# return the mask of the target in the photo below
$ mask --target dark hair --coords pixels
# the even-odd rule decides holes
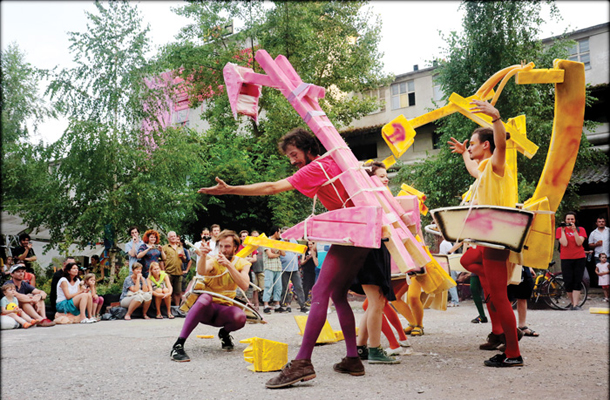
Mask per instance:
[[[472,135],[477,134],[481,143],[484,143],[485,141],[489,142],[491,154],[495,149],[495,144],[493,132],[493,129],[485,127],[479,127],[472,132]],[[509,132],[506,132],[506,140],[510,140],[510,136]]]
[[[270,235],[268,236],[272,236],[273,235],[280,230],[280,227],[276,225],[275,225],[273,226],[272,226],[269,232],[270,232]]]
[[[605,215],[602,214],[598,216],[596,220],[599,219],[603,219],[606,223],[607,221],[607,219]]]
[[[208,232],[211,230],[207,227],[203,227],[201,231],[202,233],[204,233],[202,232],[207,230]]]
[[[235,232],[235,231],[224,229],[219,235],[217,239],[217,243],[218,243],[222,240],[230,236],[233,240],[235,247],[238,248],[241,243],[241,241],[239,237]]]
[[[285,155],[287,146],[291,145],[304,152],[305,155],[310,154],[313,156],[319,156],[321,147],[316,137],[303,128],[298,127],[291,130],[281,138],[278,144],[279,150]]]
[[[382,162],[377,161],[373,161],[371,162],[365,163],[363,166],[368,174],[370,176],[374,176],[377,169],[387,169],[384,163]]]
[[[91,259],[96,259],[98,262],[100,259],[99,255],[93,255],[92,254]]]
[[[76,263],[71,263],[73,262],[66,264],[63,269],[63,277],[64,277],[70,282],[72,282],[69,272],[75,265],[78,267],[78,264]],[[78,275],[74,278],[77,279]]]
[[[139,231],[138,227],[134,225],[134,226],[129,227],[127,233],[128,237],[129,236],[131,235],[131,231],[135,229],[139,232]]]
[[[27,233],[23,233],[19,235],[19,240],[20,242],[26,239],[31,240],[30,235]]]
[[[577,215],[575,211],[567,211],[564,215],[564,220],[565,222],[565,218],[569,215],[573,215],[575,219],[575,225],[576,225],[578,221],[577,219]]]

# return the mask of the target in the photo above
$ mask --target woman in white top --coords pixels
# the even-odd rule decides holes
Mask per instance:
[[[92,297],[81,284],[81,282],[78,278],[79,269],[77,263],[69,263],[63,268],[64,276],[58,281],[57,290],[56,311],[62,313],[71,314],[75,316],[80,316],[80,323],[92,323],[97,322],[92,313]],[[88,312],[90,318],[87,318],[86,312]]]

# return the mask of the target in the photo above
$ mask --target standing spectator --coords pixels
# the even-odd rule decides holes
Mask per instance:
[[[47,318],[44,300],[46,299],[47,295],[45,292],[30,285],[23,280],[25,271],[25,266],[22,264],[15,264],[10,271],[12,280],[6,281],[14,284],[17,292],[15,296],[19,301],[19,307],[22,309],[33,319],[41,321],[38,325],[45,327],[53,326],[56,324]]]
[[[606,218],[603,216],[599,216],[596,221],[597,229],[593,230],[590,235],[588,241],[590,249],[594,250],[595,264],[600,263],[600,254],[603,253],[607,255],[610,254],[610,230],[606,226]]]
[[[291,308],[290,303],[286,303],[286,299],[289,283],[292,282],[293,286],[301,312],[307,313],[309,310],[305,304],[305,298],[302,285],[301,277],[299,271],[299,257],[298,253],[292,252],[286,252],[280,259],[282,267],[282,290],[281,297],[282,305],[285,306],[287,312],[291,312]],[[289,242],[296,244],[299,243],[292,238]],[[281,232],[283,232],[289,228],[282,228]]]
[[[586,265],[586,259],[583,244],[587,236],[584,228],[576,226],[576,216],[575,212],[567,212],[563,223],[556,229],[556,239],[558,239],[560,244],[560,254],[562,274],[564,280],[566,292],[568,293],[568,298],[572,301],[570,310],[582,310],[579,305],[580,299],[580,287]]]
[[[15,263],[20,263],[25,264],[26,272],[33,273],[32,262],[36,261],[37,258],[30,242],[30,236],[26,233],[22,233],[19,237],[20,246],[16,247],[12,249],[12,253]]]
[[[178,237],[183,248],[184,254],[185,256],[182,263],[182,272],[183,276],[182,283],[182,292],[186,291],[186,288],[190,280],[189,275],[190,270],[191,272],[192,261],[191,252],[186,247],[184,238]]]
[[[133,272],[132,271],[132,265],[137,262],[140,257],[138,257],[139,249],[144,245],[144,241],[140,238],[139,229],[135,226],[133,226],[128,229],[128,235],[130,236],[131,240],[125,244],[125,251],[129,257],[129,273]],[[102,267],[102,273],[104,270]],[[102,274],[102,278],[104,277]],[[158,233],[157,236],[158,239]]]
[[[183,262],[186,258],[184,251],[178,236],[175,231],[170,231],[167,236],[170,243],[162,247],[162,257],[165,264],[165,271],[169,276],[173,291],[172,296],[174,305],[179,306],[182,293],[182,278],[183,274],[182,267]]]
[[[604,253],[599,253],[599,259],[600,261],[596,264],[596,268],[595,272],[599,277],[599,284],[602,288],[604,293],[604,297],[603,301],[607,302],[609,301],[610,287],[610,271],[609,266],[607,260],[607,255]]]
[[[121,307],[127,308],[127,312],[124,318],[126,320],[131,320],[131,315],[135,310],[141,306],[143,306],[143,319],[150,319],[147,314],[147,313],[152,301],[152,295],[146,280],[143,276],[142,271],[143,267],[138,261],[132,265],[132,274],[126,277],[123,286],[122,292],[120,298],[120,303]]]
[[[29,328],[30,326],[35,325],[38,321],[31,318],[21,309],[18,306],[18,301],[15,296],[16,292],[15,284],[11,283],[7,283],[2,286],[2,290],[4,297],[0,300],[1,314],[10,317],[16,321],[25,329]]]
[[[248,230],[242,230],[239,234],[240,240],[241,242],[237,250],[237,253],[245,247],[244,241],[249,235]],[[249,255],[245,257],[246,261],[253,264],[257,261],[257,254],[256,250]],[[254,290],[252,286],[249,286],[248,291],[246,291],[246,297],[251,295],[252,301],[253,306],[254,304]],[[254,272],[250,268],[249,274],[250,282],[255,283],[256,276]],[[258,307],[258,301],[255,306]]]
[[[255,285],[262,289],[263,289],[265,284],[264,271],[264,264],[263,257],[262,253],[256,250],[251,254],[257,258],[252,264],[251,270],[253,278],[252,281]],[[258,312],[260,299],[262,295],[258,289],[254,288],[253,287],[252,300],[254,307]],[[250,234],[250,236],[255,237],[259,237],[259,231],[253,230]]]
[[[201,257],[203,254],[202,250],[203,246],[208,246],[209,248],[209,243],[211,239],[210,230],[206,227],[205,226],[202,230],[201,235],[201,240],[195,243],[194,246],[197,257]]]
[[[57,312],[62,313],[69,314],[80,317],[79,320],[81,324],[87,324],[97,322],[93,316],[92,295],[81,285],[81,281],[78,279],[79,269],[77,263],[69,263],[63,269],[64,275],[59,281],[57,285],[57,293],[56,306]],[[87,319],[87,312],[89,316]]]
[[[14,260],[12,256],[7,256],[6,258],[6,262],[3,263],[2,272],[1,282],[3,283],[10,279],[10,271],[14,263],[13,259]]]
[[[531,297],[534,286],[534,278],[536,275],[532,268],[526,266],[522,266],[522,271],[521,282],[517,285],[507,285],[508,296],[511,303],[515,298],[517,301],[517,309],[518,329],[522,331],[525,336],[539,337],[538,333],[528,327],[526,322],[528,301]],[[498,349],[499,351],[503,351],[502,344]]]
[[[163,248],[160,244],[160,238],[159,234],[156,230],[150,229],[146,231],[142,240],[143,244],[139,247],[137,257],[140,261],[139,262],[142,266],[142,274],[146,279],[149,273],[149,269],[152,262],[159,262],[159,258],[165,259],[163,255]],[[134,269],[132,264],[130,270]]]
[[[316,269],[318,265],[317,246],[315,242],[310,240],[307,244],[308,248],[305,254],[300,262],[302,270],[303,284],[303,288],[306,304],[309,300],[310,296],[310,292],[315,282],[316,276]]]
[[[443,239],[439,247],[439,254],[448,255],[454,253],[461,244],[459,244],[454,248],[453,244],[448,241]],[[455,307],[459,306],[459,298],[457,290],[457,285],[449,289],[450,303],[447,305],[450,307]],[[459,274],[458,271],[451,271],[451,276],[456,282]]]
[[[221,231],[220,225],[214,223],[211,227],[212,231],[211,232],[211,238],[208,245],[212,250],[210,254],[211,255],[216,255],[218,254],[218,250],[217,241]]]
[[[285,251],[269,248],[263,248],[263,255],[265,279],[265,283],[263,299],[264,305],[264,313],[270,313],[269,301],[272,299],[275,304],[275,312],[284,312],[286,311],[280,304],[282,288],[281,276],[282,268],[280,257],[285,255]],[[268,238],[275,240],[280,240],[280,228],[274,225],[271,229],[272,234]]]

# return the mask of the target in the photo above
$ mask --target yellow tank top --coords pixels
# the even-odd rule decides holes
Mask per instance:
[[[485,159],[478,166],[479,173],[478,186],[476,193],[477,205],[488,205],[510,207],[515,207],[517,202],[517,192],[512,175],[512,171],[508,168],[505,168],[504,176],[502,177],[493,172],[492,165],[489,159]]]
[[[237,284],[233,279],[226,267],[222,266],[215,260],[212,270],[204,277],[205,286],[205,290],[223,295],[230,298],[235,298],[236,294]],[[246,267],[252,264],[240,257],[234,257],[232,262],[236,269],[241,272]],[[215,303],[227,305],[234,305],[229,301],[216,297],[212,297]]]

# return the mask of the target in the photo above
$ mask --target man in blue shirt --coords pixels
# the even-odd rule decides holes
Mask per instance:
[[[280,260],[282,265],[282,287],[281,302],[288,312],[291,312],[290,303],[286,303],[286,294],[290,280],[293,284],[294,292],[296,293],[297,301],[300,306],[300,311],[307,314],[309,310],[305,304],[305,299],[299,267],[299,257],[298,253],[290,252],[286,252],[284,256],[280,256]],[[295,239],[290,239],[290,243],[298,243]],[[281,229],[281,233],[282,233],[289,228],[285,227]]]
[[[139,247],[144,244],[144,243],[140,237],[139,231],[136,226],[129,227],[128,233],[131,238],[131,240],[125,244],[125,251],[129,257],[129,273],[132,274],[132,265],[138,261],[137,255]]]

